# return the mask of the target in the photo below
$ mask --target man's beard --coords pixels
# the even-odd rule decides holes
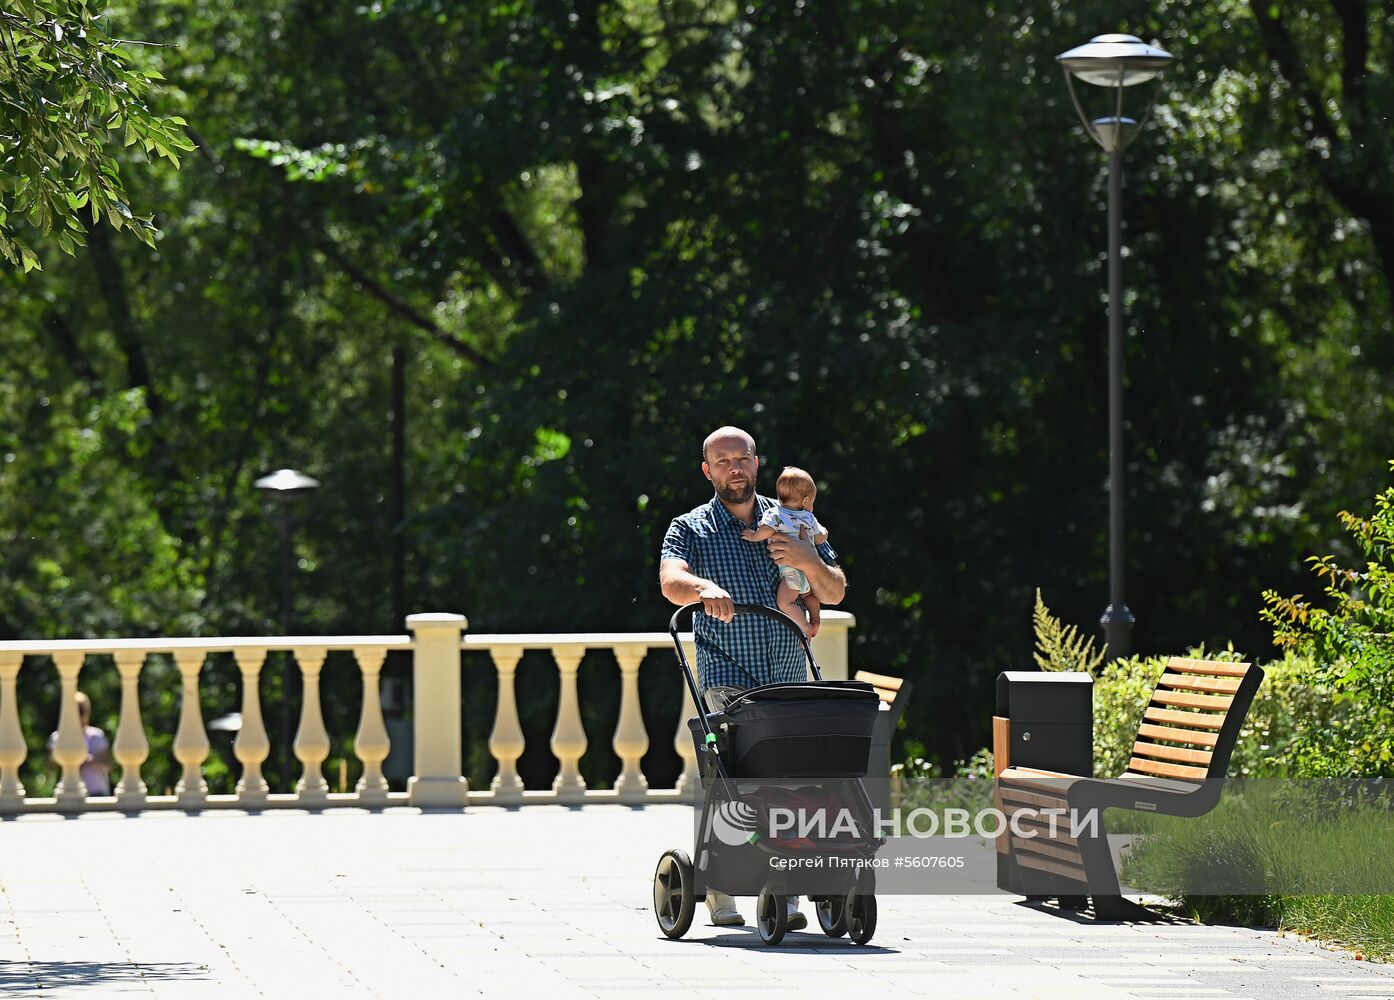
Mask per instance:
[[[716,486],[716,493],[719,499],[728,504],[737,505],[749,502],[754,493],[754,484],[752,480],[747,480],[736,488]]]

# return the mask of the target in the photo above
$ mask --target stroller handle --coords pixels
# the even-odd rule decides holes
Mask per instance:
[[[690,621],[693,614],[704,606],[701,601],[691,603],[679,608],[670,619],[669,629],[675,648],[679,665],[683,673],[699,715],[704,717],[703,702],[697,684],[679,638],[679,627],[685,618]],[[822,682],[821,671],[812,651],[809,641],[802,628],[790,617],[776,608],[763,605],[741,604],[734,604],[735,614],[753,614],[776,621],[792,631],[798,638],[815,680]]]
[[[788,615],[776,608],[762,605],[736,603],[734,607],[735,614],[755,614],[778,622],[794,632],[808,653],[808,640],[802,628]],[[669,631],[676,638],[681,620],[686,616],[690,619],[695,612],[703,607],[702,602],[698,601],[683,606],[677,609],[670,620]]]

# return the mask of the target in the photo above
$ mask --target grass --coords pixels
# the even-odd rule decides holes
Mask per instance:
[[[1394,961],[1394,825],[1387,800],[1364,798],[1347,788],[1335,795],[1333,784],[1250,781],[1241,789],[1231,783],[1220,806],[1205,817],[1190,820],[1148,815],[1141,824],[1132,816],[1132,829],[1147,828],[1126,860],[1122,874],[1126,884],[1176,900],[1182,912],[1200,921],[1268,925],[1334,942],[1377,960]]]

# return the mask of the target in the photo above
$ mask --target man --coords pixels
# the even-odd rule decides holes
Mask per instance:
[[[836,552],[826,543],[815,547],[802,531],[799,538],[780,534],[762,545],[742,540],[741,533],[757,526],[763,513],[777,502],[754,492],[759,463],[752,435],[728,425],[712,432],[703,443],[702,473],[714,485],[714,499],[673,520],[663,542],[658,580],[664,597],[679,606],[701,601],[703,610],[692,615],[699,687],[713,702],[722,702],[723,689],[805,680],[807,668],[801,644],[788,628],[760,616],[733,616],[736,603],[774,606],[781,564],[804,571],[814,596],[824,605],[837,605],[844,596],[847,579],[836,563]],[[706,895],[712,922],[718,926],[738,926],[745,923],[731,896],[713,891]],[[796,930],[808,925],[795,897],[789,900],[789,930]]]

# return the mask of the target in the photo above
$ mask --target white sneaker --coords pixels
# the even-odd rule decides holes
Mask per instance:
[[[746,922],[737,908],[733,897],[715,890],[710,890],[706,895],[706,905],[708,906],[712,925],[717,926],[743,926]]]
[[[803,930],[808,924],[807,918],[799,909],[801,896],[790,896],[787,900],[787,931]]]

